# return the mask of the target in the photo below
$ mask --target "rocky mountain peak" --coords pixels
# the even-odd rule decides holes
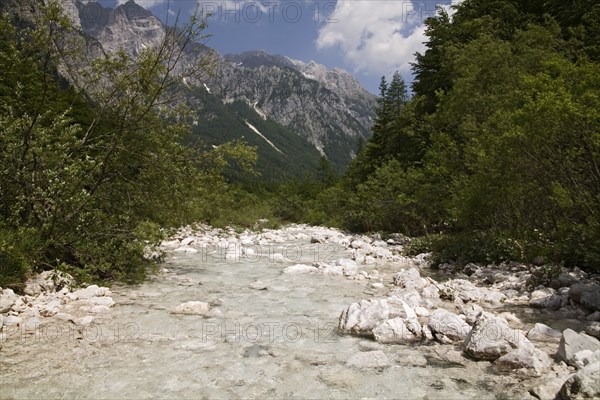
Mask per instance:
[[[243,102],[264,121],[273,121],[300,137],[326,156],[340,169],[352,159],[358,142],[370,135],[375,97],[363,88],[351,74],[340,68],[330,69],[314,61],[307,62],[296,60],[277,54],[271,54],[264,50],[254,50],[236,54],[228,54],[223,57],[217,57],[216,73],[201,82],[191,83],[226,105]],[[84,33],[96,39],[105,51],[112,52],[122,49],[131,56],[137,56],[143,49],[159,45],[166,35],[167,28],[150,12],[132,0],[113,9],[104,7],[95,1],[73,0],[78,12],[81,27]],[[197,53],[190,53],[184,62],[192,65],[199,62]]]
[[[120,5],[114,9],[104,7],[99,3],[92,1],[86,3],[76,0],[76,5],[79,12],[79,17],[82,30],[87,34],[97,39],[107,51],[116,51],[122,48],[128,53],[135,56],[143,49],[157,45],[162,41],[165,35],[165,26],[152,13],[136,3],[132,0]]]

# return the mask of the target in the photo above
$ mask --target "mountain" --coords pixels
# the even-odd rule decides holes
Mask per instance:
[[[372,122],[375,97],[362,87],[350,73],[338,68],[331,70],[312,61],[307,63],[259,50],[222,56],[215,51],[202,45],[196,45],[202,47],[201,53],[210,52],[215,62],[214,73],[197,82],[186,82],[198,121],[190,140],[200,139],[209,144],[216,145],[239,138],[258,148],[260,172],[282,179],[316,169],[321,156],[326,156],[337,170],[342,171],[352,158],[360,141],[368,139]],[[106,53],[122,49],[134,58],[144,49],[160,44],[168,29],[155,15],[131,0],[111,10],[94,1],[65,0],[65,9],[77,27]],[[198,53],[190,53],[184,63],[198,63]],[[17,5],[17,0],[7,0]]]
[[[278,55],[272,55],[263,51],[250,51],[240,54],[226,56],[211,83],[218,94],[227,102],[241,100],[252,106],[260,113],[277,121],[305,138],[312,144],[335,165],[344,167],[351,159],[360,140],[369,138],[375,97],[363,88],[352,75],[341,69],[329,70],[322,65],[312,62],[306,63]]]

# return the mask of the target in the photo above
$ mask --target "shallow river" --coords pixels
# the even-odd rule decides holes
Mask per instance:
[[[447,345],[415,346],[381,345],[369,339],[337,335],[336,328],[340,312],[352,302],[378,293],[367,282],[319,275],[282,274],[282,268],[293,263],[275,263],[265,255],[259,260],[226,260],[201,253],[178,254],[167,259],[168,272],[154,277],[141,286],[118,286],[111,289],[116,305],[110,313],[84,329],[67,322],[44,326],[41,333],[3,340],[0,354],[1,398],[377,398],[471,398],[475,399],[502,398],[504,389],[515,379],[493,374],[489,363],[463,359],[458,363],[444,361],[431,355],[456,350]],[[209,317],[170,314],[170,310],[180,303],[194,300],[212,302],[223,314]],[[348,362],[359,353],[381,349],[389,361],[387,366],[361,368]],[[348,257],[343,251],[318,254],[306,243],[297,242],[303,261],[310,262],[316,257]],[[391,282],[392,266],[378,266],[379,271],[385,273],[387,286]],[[260,290],[248,287],[259,279],[268,289]]]

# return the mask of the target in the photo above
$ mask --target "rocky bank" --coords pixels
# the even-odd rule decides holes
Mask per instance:
[[[262,319],[231,311],[228,297],[235,298],[243,292],[250,311],[257,296],[270,296],[269,305],[281,300],[281,312],[292,314],[295,308],[296,290],[312,290],[305,285],[318,286],[320,301],[341,304],[337,317],[332,312],[321,316],[325,303],[310,303],[310,293],[296,302],[305,304],[300,314],[313,322],[326,322],[336,327],[326,335],[336,339],[321,356],[295,355],[302,371],[326,366],[342,354],[347,355],[336,374],[351,374],[355,371],[366,371],[370,374],[391,374],[402,368],[432,369],[429,397],[466,395],[461,390],[489,385],[492,397],[581,399],[600,396],[600,292],[597,278],[579,270],[563,271],[545,286],[532,287],[537,268],[513,263],[499,266],[469,265],[459,270],[452,266],[431,269],[428,253],[410,257],[402,255],[408,238],[396,234],[384,240],[379,236],[350,235],[334,229],[297,225],[275,230],[249,231],[223,230],[201,225],[181,229],[157,249],[147,249],[148,258],[166,254],[167,262],[159,275],[150,280],[155,289],[165,292],[164,285],[171,285],[172,302],[135,313],[155,313],[160,322],[196,318],[196,322],[237,320],[257,324]],[[24,294],[19,296],[9,289],[2,290],[0,297],[0,323],[3,344],[2,371],[12,371],[11,359],[18,359],[28,346],[18,347],[30,337],[49,335],[49,328],[58,322],[68,324],[73,341],[85,342],[91,327],[101,327],[115,322],[119,309],[161,294],[140,288],[118,287],[116,300],[109,289],[93,285],[76,289],[69,275],[48,271],[28,282]],[[234,274],[219,282],[222,290],[205,290],[203,282],[179,267],[181,260],[197,265],[226,266],[265,266],[266,276],[255,275],[255,271],[243,270],[248,280],[241,288]],[[291,351],[289,341],[274,349],[272,343],[252,343],[242,349],[242,359],[268,357],[276,360]],[[328,388],[343,386],[342,394],[351,397],[357,393],[343,376],[333,377],[330,371],[319,371],[318,380]],[[165,337],[141,332],[136,338],[151,342],[184,340],[180,336]],[[484,371],[485,378],[474,383],[473,371]],[[358,350],[335,349],[343,343],[352,343]],[[206,340],[197,340],[194,348],[209,347]],[[452,383],[436,376],[455,376]],[[283,361],[279,367],[287,370],[292,365]],[[231,342],[231,338],[224,334],[222,343]],[[219,342],[208,341],[215,347]]]

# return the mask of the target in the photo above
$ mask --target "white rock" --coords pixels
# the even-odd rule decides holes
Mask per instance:
[[[569,377],[562,387],[557,397],[567,400],[571,400],[596,399],[600,398],[600,385],[597,383],[600,382],[600,362],[595,362],[583,368],[576,373]]]
[[[588,349],[577,352],[573,356],[573,363],[576,368],[580,369],[592,363],[600,361],[600,350],[593,351]]]
[[[527,334],[527,338],[531,340],[544,341],[549,341],[551,342],[560,340],[562,336],[561,332],[541,323],[536,323],[533,328],[529,330]]]
[[[577,365],[574,359],[575,354],[583,350],[589,350],[594,352],[600,349],[600,342],[595,338],[583,333],[578,333],[569,328],[563,331],[557,354],[559,360],[565,361],[568,365],[577,366]]]
[[[421,291],[421,293],[422,297],[427,298],[435,299],[439,298],[439,289],[434,285],[429,285],[424,287]]]
[[[111,307],[115,305],[115,303],[111,297],[96,297],[96,296],[90,298],[86,300],[86,303],[92,306],[102,306]]]
[[[288,274],[294,274],[313,273],[318,272],[318,268],[311,266],[303,264],[297,264],[292,266],[288,267],[283,270],[283,273]]]
[[[453,341],[463,341],[471,329],[468,324],[457,315],[450,312],[444,309],[438,309],[433,312],[429,318],[428,325],[436,338],[440,335],[443,335],[447,338]]]
[[[263,282],[259,281],[256,281],[251,283],[247,286],[251,289],[256,290],[266,290],[269,288]]]
[[[94,321],[95,317],[93,316],[83,316],[85,317],[78,318],[75,322],[77,325],[82,326],[87,326],[91,324]]]
[[[194,243],[196,239],[197,238],[192,237],[188,237],[186,238],[181,240],[180,244],[182,245],[180,246],[188,246]]]
[[[188,301],[190,302],[183,303],[175,307],[171,312],[173,314],[199,315],[205,315],[210,311],[210,306],[208,303],[199,301]]]
[[[366,256],[364,262],[367,265],[377,264],[375,263],[377,262],[375,258],[371,256]]]
[[[469,325],[473,325],[475,322],[478,316],[482,311],[483,313],[483,308],[476,304],[471,303],[464,305],[461,308],[461,312],[466,316],[465,320]]]
[[[538,376],[542,375],[545,371],[552,363],[547,354],[540,350],[539,350],[532,346],[526,347],[519,347],[513,350],[509,353],[497,359],[494,364],[500,371],[506,371],[523,368],[531,370]]]
[[[533,347],[531,343],[519,330],[511,329],[506,322],[506,321],[486,312],[482,312],[476,321],[473,328],[466,337],[464,343],[464,350],[466,354],[478,359],[489,360],[494,360],[506,354],[519,347]]]
[[[31,318],[26,319],[23,324],[24,330],[27,332],[35,332],[39,329],[40,325],[40,321],[39,318],[35,317],[31,317]]]
[[[215,318],[221,317],[223,314],[223,313],[220,308],[214,307],[216,308],[211,308],[209,312],[205,315],[208,317]]]
[[[389,308],[387,301],[383,299],[377,300],[363,300],[353,303],[346,309],[340,315],[338,327],[340,331],[355,334],[361,336],[372,336],[372,330],[384,321],[388,320],[390,315]]]
[[[98,305],[90,308],[89,308],[88,312],[94,314],[105,314],[110,312],[110,308],[106,306],[102,305]]]
[[[181,246],[183,247],[179,247],[173,250],[173,252],[182,253],[198,253],[198,250],[194,248],[187,246]]]
[[[386,320],[378,326],[372,331],[377,342],[388,344],[403,343],[408,343],[420,340],[421,327],[416,320],[412,321],[412,331],[402,318],[397,317],[397,318]]]
[[[13,290],[9,289],[4,289],[1,294],[0,297],[0,313],[5,313],[11,310],[12,307],[19,297],[19,296],[15,294]]]
[[[417,316],[422,317],[428,317],[432,314],[430,312],[427,308],[420,306],[418,306],[414,308],[414,310]]]
[[[418,269],[413,268],[406,270],[402,270],[396,273],[393,277],[393,281],[395,285],[404,288],[417,289],[421,289],[427,285],[427,281],[425,279],[421,278]]]
[[[358,270],[358,265],[354,260],[348,259],[337,259],[334,264],[341,267],[344,276],[353,276],[357,274]]]
[[[383,283],[379,282],[373,282],[369,285],[372,287],[376,289],[381,289],[385,287]]]
[[[77,299],[88,299],[92,297],[96,296],[96,291],[100,288],[96,285],[91,285],[83,289],[80,289],[74,292],[73,293],[74,300]]]
[[[544,308],[556,311],[556,310],[560,309],[562,300],[560,295],[556,294],[555,290],[548,288],[543,288],[545,289],[536,290],[531,294],[531,298],[529,302],[529,306],[536,308]]]
[[[42,316],[48,317],[56,315],[60,310],[60,306],[61,302],[57,300],[55,300],[46,304],[42,310],[40,312]]]
[[[271,258],[273,262],[282,262],[280,263],[286,262],[286,260],[282,253],[274,253]]]

